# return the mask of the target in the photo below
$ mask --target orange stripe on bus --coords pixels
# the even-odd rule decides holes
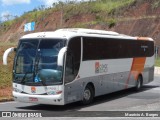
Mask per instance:
[[[136,81],[138,79],[138,75],[142,73],[144,71],[144,67],[146,59],[147,58],[134,58],[133,60],[131,69],[127,80],[125,88],[128,88],[128,84],[131,76],[132,75]]]
[[[133,62],[133,66],[132,67],[131,72],[134,77],[135,80],[137,80],[139,74],[143,72],[144,71],[144,67],[146,59],[147,58],[135,58]]]
[[[132,75],[136,81],[138,79],[138,75],[142,73],[144,71],[144,67],[146,59],[146,57],[141,57],[143,58],[133,58],[131,69],[127,80],[126,83],[125,88],[128,88],[128,84],[131,76]],[[146,37],[138,37],[137,40],[150,40]]]
[[[137,37],[137,40],[149,40],[149,38],[147,37]]]

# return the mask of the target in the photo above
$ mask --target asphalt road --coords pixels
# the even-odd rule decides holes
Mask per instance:
[[[41,112],[49,116],[61,116],[59,117],[67,116],[67,117],[71,116],[71,117],[79,115],[83,117],[98,116],[100,117],[104,115],[108,116],[110,117],[118,115],[117,114],[121,116],[122,115],[121,111],[132,111],[131,113],[132,113],[139,111],[152,111],[152,113],[155,113],[160,110],[160,76],[156,75],[154,81],[146,85],[144,85],[142,89],[138,92],[136,92],[132,89],[125,90],[110,94],[105,95],[95,98],[94,102],[91,105],[85,106],[82,105],[78,102],[66,105],[66,106],[45,105],[37,105],[28,103],[24,103],[16,102],[16,101],[0,103],[0,111],[17,111],[21,112],[24,111],[33,112],[33,111],[37,112]],[[103,111],[115,111],[113,112],[107,112],[109,113]],[[159,111],[158,117],[160,118],[160,112]],[[93,112],[95,111],[101,111],[99,112]]]

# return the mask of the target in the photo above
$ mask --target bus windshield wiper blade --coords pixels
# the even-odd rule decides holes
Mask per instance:
[[[39,58],[38,56],[37,61],[35,65],[35,77],[38,73],[39,69],[39,65],[40,57]]]
[[[26,72],[23,77],[21,81],[22,85],[23,84],[25,83],[25,79],[28,73],[29,74],[31,72]]]
[[[37,76],[39,70],[42,70],[40,69],[39,69],[39,65],[41,53],[37,58],[37,63],[35,65],[35,76]],[[44,80],[40,80],[40,81],[44,87],[45,85],[46,87],[46,84]]]

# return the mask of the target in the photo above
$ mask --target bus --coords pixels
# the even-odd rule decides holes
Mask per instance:
[[[134,37],[125,35],[110,31],[89,29],[77,28],[64,28],[66,29],[61,29],[51,32],[45,32],[31,33],[23,36],[19,41],[17,48],[10,48],[5,51],[3,57],[3,63],[7,65],[7,57],[9,53],[14,51],[16,52],[14,60],[13,69],[13,96],[16,101],[33,103],[40,104],[63,105],[74,102],[80,101],[84,104],[89,104],[93,101],[94,97],[118,91],[130,88],[134,88],[135,90],[139,90],[143,84],[146,84],[154,80],[154,42],[152,38],[146,37]]]

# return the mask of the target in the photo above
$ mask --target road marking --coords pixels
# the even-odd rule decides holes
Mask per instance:
[[[145,111],[158,111],[160,107],[160,105],[159,101],[157,101],[153,103],[149,103],[145,104],[132,107],[129,107],[122,110],[126,111],[138,111],[136,110]],[[118,111],[118,110],[117,109],[117,111]]]

